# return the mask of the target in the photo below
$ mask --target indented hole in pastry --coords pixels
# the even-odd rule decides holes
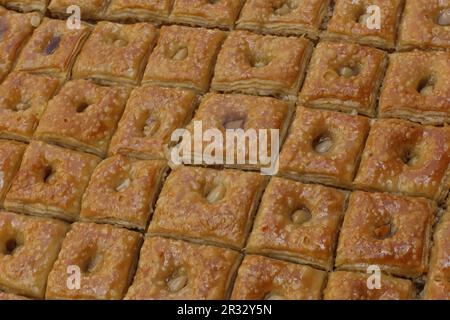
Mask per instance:
[[[186,270],[183,268],[182,268],[175,270],[166,280],[166,284],[167,288],[169,291],[174,293],[179,291],[186,287],[188,283],[188,276]]]
[[[87,273],[87,274],[95,272],[99,267],[101,265],[102,257],[100,254],[94,254],[90,256],[89,257],[89,258],[85,260],[80,269],[83,273]]]
[[[265,54],[261,53],[252,53],[254,54],[249,54],[249,63],[252,68],[262,68],[268,65],[269,65],[272,60],[273,59],[269,56]]]
[[[307,207],[303,206],[294,211],[291,215],[291,220],[294,224],[298,224],[299,225],[304,223],[308,221],[312,218],[312,215],[310,211]]]
[[[175,51],[171,57],[174,60],[178,60],[180,61],[186,59],[188,56],[188,48],[186,47],[182,47],[175,50]]]
[[[434,89],[436,82],[436,77],[433,75],[428,75],[430,76],[423,77],[418,83],[417,88],[417,92],[421,94],[421,95],[428,96],[433,94]]]
[[[275,4],[273,7],[273,11],[274,15],[278,15],[281,16],[286,15],[290,13],[294,10],[299,7],[299,0],[286,0]]]
[[[376,226],[375,227],[373,231],[374,237],[377,239],[382,240],[393,237],[397,230],[392,221],[390,220],[386,222]]]
[[[403,149],[403,150],[400,157],[403,163],[409,166],[412,166],[417,163],[418,159],[418,157],[417,153],[414,149],[413,147],[407,146]]]
[[[61,37],[57,35],[51,37],[45,46],[45,47],[44,51],[45,55],[51,55],[59,48],[61,40]]]
[[[225,197],[226,192],[226,188],[224,184],[220,182],[213,184],[212,188],[206,189],[205,196],[208,202],[212,204],[217,202],[221,200]]]
[[[111,33],[107,35],[104,39],[107,44],[118,48],[125,47],[128,45],[128,41],[120,36],[118,31],[116,35],[116,33]]]
[[[436,21],[437,24],[443,26],[449,26],[450,24],[450,8],[447,8],[440,11],[437,16]]]
[[[282,295],[278,294],[275,292],[269,292],[265,294],[263,299],[266,300],[285,300],[285,299]]]
[[[370,15],[367,11],[367,7],[363,5],[358,5],[358,7],[354,10],[353,14],[353,18],[354,22],[365,25],[367,24],[367,19]]]
[[[121,181],[115,188],[116,192],[122,192],[129,188],[129,187],[131,184],[131,180],[130,178],[126,178],[126,179]]]
[[[31,106],[29,102],[24,100],[20,100],[14,107],[13,110],[16,111],[24,111],[30,108]]]
[[[145,137],[149,137],[154,135],[158,130],[160,126],[160,124],[159,120],[152,116],[151,116],[149,117],[148,117],[144,125],[143,130],[143,134]]]
[[[43,179],[44,183],[50,183],[55,173],[53,167],[49,165],[48,165],[44,167],[43,172]]]
[[[83,113],[90,105],[88,103],[82,102],[84,103],[81,103],[77,106],[76,111],[78,113]]]
[[[351,64],[340,66],[337,70],[337,72],[341,77],[348,78],[356,76],[361,72],[361,65],[358,63],[349,63]]]
[[[210,4],[216,4],[221,0],[208,0],[206,1]]]
[[[223,128],[233,130],[240,129],[244,129],[246,121],[246,117],[245,116],[241,116],[237,115],[236,116],[232,116],[228,117],[227,118],[223,123]]]
[[[333,144],[333,140],[331,136],[328,132],[324,132],[326,133],[321,134],[314,139],[313,144],[313,148],[316,152],[320,154],[324,154],[328,152],[332,148]]]
[[[14,253],[21,244],[15,239],[10,239],[6,241],[5,246],[4,254],[7,255],[13,255]]]

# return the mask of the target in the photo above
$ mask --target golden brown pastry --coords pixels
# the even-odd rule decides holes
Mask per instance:
[[[239,269],[232,294],[230,299],[237,300],[316,300],[320,299],[322,290],[325,284],[326,272],[317,270],[308,266],[304,266],[255,255],[248,255],[244,259]]]
[[[418,277],[428,270],[428,253],[431,246],[431,236],[432,226],[437,207],[435,202],[424,198],[399,196],[382,193],[369,193],[356,191],[351,194],[340,235],[335,266],[342,269],[366,271],[369,266],[376,265],[382,270],[394,275],[409,277]]]
[[[109,223],[133,229],[145,230],[149,217],[153,210],[153,206],[163,181],[164,176],[167,170],[166,162],[159,160],[152,161],[134,160],[119,155],[105,160],[98,165],[93,174],[89,184],[83,196],[81,211],[80,215],[82,219],[90,220],[101,223]]]
[[[364,144],[369,130],[369,121],[365,117],[324,110],[316,110],[303,107],[298,107],[296,115],[288,136],[280,155],[280,175],[302,181],[326,184],[341,187],[350,187],[357,170],[358,163],[364,148]]]
[[[45,293],[47,277],[58,255],[63,240],[65,235],[68,230],[68,225],[60,221],[33,217],[6,212],[0,212],[0,288],[4,291],[36,298],[43,298]],[[3,296],[0,293],[0,301]]]
[[[175,88],[165,88],[154,86],[143,86],[132,91],[123,115],[118,125],[118,129],[112,139],[109,150],[109,155],[121,154],[141,159],[165,159],[165,155],[164,151],[168,146],[172,145],[171,136],[173,131],[179,128],[183,128],[190,119],[197,104],[196,94],[192,91]]]
[[[440,52],[436,51],[432,52],[412,51],[413,52],[397,53],[391,54],[389,58],[390,62],[386,75],[381,93],[379,111],[381,117],[390,117],[403,118],[425,124],[441,124],[450,122],[450,52]]]
[[[46,299],[81,299],[114,300],[122,299],[132,280],[137,263],[139,248],[142,241],[142,236],[136,232],[108,225],[103,225],[92,223],[84,223],[76,222],[71,228],[63,242],[61,251],[49,275],[46,293]],[[70,275],[76,276],[78,275],[80,279],[78,288],[76,281],[71,282]]]
[[[304,38],[266,36],[253,34],[245,31],[233,31],[226,39],[218,56],[213,79],[211,86],[213,90],[229,92],[233,91],[259,95],[268,95],[293,99],[297,95],[312,48],[311,42]]]
[[[71,15],[71,13],[67,13],[67,8],[73,5],[79,7],[81,15],[81,19],[86,20],[95,20],[104,18],[106,9],[109,2],[109,0],[51,0],[48,9],[51,15],[55,17],[63,19],[66,17]]]
[[[92,153],[102,157],[106,155],[107,149],[111,138],[124,109],[130,90],[124,87],[108,87],[98,85],[86,80],[74,80],[66,83],[60,91],[49,103],[47,108],[40,121],[34,137],[37,139],[85,152]]]
[[[221,44],[225,36],[223,31],[173,25],[171,26],[164,26],[160,29],[160,33],[157,45],[150,56],[142,82],[144,84],[151,84],[190,89],[200,92],[205,92],[208,90],[210,81],[213,71],[213,65]]]
[[[0,4],[5,6],[10,9],[16,10],[24,12],[38,11],[42,13],[45,13],[48,4],[50,0],[0,0]]]
[[[196,167],[186,167],[182,166],[173,171],[169,176],[158,199],[155,211],[148,232],[152,234],[187,239],[193,239],[198,242],[226,245],[238,249],[243,247],[251,227],[253,217],[261,195],[266,184],[266,178],[258,173],[246,172],[234,170],[219,170]]]
[[[111,0],[106,15],[107,18],[112,20],[128,22],[145,21],[154,21],[156,22],[167,21],[172,6],[173,0]]]
[[[306,35],[311,38],[317,38],[319,35],[319,28],[328,10],[330,0],[247,0],[242,10],[237,24],[237,28],[263,33],[268,33],[286,35]]]
[[[129,25],[125,25],[103,21],[97,24],[82,49],[72,70],[73,78],[86,78],[94,80],[103,84],[111,84],[118,83],[130,85],[137,85],[140,81],[146,65],[148,57],[156,39],[156,31],[155,27],[147,23],[141,23]]]
[[[264,254],[305,264],[309,264],[329,271],[333,265],[333,257],[340,225],[343,214],[345,201],[347,197],[346,192],[318,185],[311,185],[278,178],[272,178],[263,196],[246,249],[247,252]]]
[[[12,72],[0,86],[0,137],[10,139],[28,142],[32,137],[42,115],[47,106],[48,102],[56,92],[60,85],[60,83],[57,79],[46,76],[28,74],[23,72]]]
[[[7,210],[26,213],[34,215],[59,218],[72,221],[78,217],[81,203],[81,199],[93,171],[100,159],[96,156],[49,145],[42,142],[32,141],[26,150],[19,170],[5,199],[4,205]]]
[[[156,237],[151,237],[146,239],[142,248],[138,268],[133,282],[124,299],[131,300],[214,300],[228,298],[231,283],[241,260],[239,254],[235,251],[217,247],[194,244],[182,241]]]
[[[373,124],[369,135],[358,172],[354,182],[355,186],[360,189],[400,193],[408,195],[426,197],[440,201],[444,199],[449,189],[450,140],[450,127],[442,127],[422,126],[418,124],[402,120],[392,119],[379,120]]]
[[[26,145],[18,142],[5,140],[0,140],[0,206],[3,207],[3,203],[5,196],[9,189],[11,185],[14,176],[19,168]]]
[[[300,103],[312,107],[329,109],[348,112],[356,111],[361,114],[371,116],[375,115],[378,90],[382,80],[387,62],[387,54],[380,50],[355,44],[339,43],[325,41],[319,43],[314,51],[305,82],[299,96]]]
[[[14,301],[29,300],[31,300],[26,297],[10,293],[0,292],[0,301]]]

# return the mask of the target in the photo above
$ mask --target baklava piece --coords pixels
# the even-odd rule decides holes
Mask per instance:
[[[409,277],[418,277],[428,270],[428,255],[431,244],[431,238],[432,226],[437,208],[436,203],[424,198],[399,196],[382,193],[369,193],[357,191],[350,196],[347,212],[346,211],[337,249],[336,266],[341,269],[360,271],[366,272],[369,266],[376,265],[382,270],[394,275]]]
[[[295,118],[280,156],[280,175],[306,182],[320,183],[340,187],[351,187],[369,130],[369,120],[362,116],[348,114],[325,110],[315,110],[298,106]]]
[[[171,142],[171,136],[174,131],[179,128],[183,128],[191,118],[194,110],[197,104],[197,98],[195,93],[191,91],[175,88],[165,88],[154,86],[143,86],[132,91],[123,115],[118,125],[118,129],[112,139],[109,150],[109,155],[121,154],[131,156],[140,159],[165,159],[165,150],[175,142]]]
[[[46,110],[42,117],[35,134],[35,138],[66,147],[75,149],[81,151],[95,154],[102,157],[106,154],[109,143],[123,112],[130,90],[124,87],[108,87],[98,85],[86,80],[74,80],[66,83],[57,95],[50,101]]]
[[[112,20],[126,22],[149,21],[161,22],[162,21],[167,21],[169,16],[173,0],[111,0],[106,14],[106,18]]]
[[[299,90],[312,49],[311,41],[303,38],[267,36],[254,34],[244,31],[234,31],[226,39],[218,56],[213,80],[211,86],[213,90],[218,91],[230,92],[234,91],[258,95],[267,95],[287,98],[294,100]]]
[[[149,233],[164,236],[189,239],[203,243],[211,243],[225,245],[239,249],[243,247],[252,224],[252,218],[257,208],[260,197],[266,184],[266,178],[259,173],[245,172],[234,170],[221,170],[193,167],[177,167],[169,176],[158,199],[154,215],[149,228]]]
[[[11,141],[4,140],[0,140],[0,202],[0,206],[3,206],[3,202],[6,194],[11,186],[12,180],[19,168],[26,145],[22,143]]]
[[[155,27],[147,23],[141,23],[129,25],[125,25],[102,21],[97,24],[82,49],[72,70],[73,78],[86,78],[94,80],[103,84],[109,84],[120,83],[130,85],[138,85],[142,77],[147,61],[150,52],[156,39],[156,31]]]
[[[211,27],[216,27],[226,29],[232,29],[237,18],[244,1],[240,0],[175,0],[170,17],[171,22],[186,24],[194,26]]]
[[[166,162],[158,160],[153,161],[147,160],[132,160],[123,156],[116,156],[107,159],[98,165],[93,174],[89,184],[83,197],[81,211],[80,215],[82,219],[91,220],[101,223],[110,223],[134,229],[145,230],[157,196],[167,169]]]
[[[192,121],[187,128],[191,135],[190,145],[194,146],[199,124],[202,131],[215,130],[217,134],[221,133],[222,142],[214,141],[214,147],[210,154],[196,153],[192,147],[192,156],[184,157],[185,160],[195,163],[202,159],[202,164],[213,164],[242,169],[272,168],[278,157],[280,145],[287,131],[291,117],[293,107],[287,102],[268,97],[260,97],[241,95],[209,93],[203,97],[201,104]],[[204,140],[202,150],[206,150],[212,142]],[[232,161],[234,164],[225,163],[224,159],[240,159],[240,161]],[[273,130],[277,134],[279,142],[272,143],[272,139],[278,139],[273,134]],[[243,130],[242,135],[236,130]]]
[[[31,139],[42,115],[46,108],[48,103],[60,86],[60,82],[56,79],[50,77],[38,75],[34,75],[21,72],[12,72],[0,86],[0,138],[12,139],[20,141],[27,142]]]
[[[46,299],[72,299],[118,300],[123,298],[132,280],[137,262],[139,250],[142,240],[142,236],[136,232],[108,225],[103,225],[92,223],[74,223],[63,242],[61,251],[49,275],[46,295]],[[71,281],[71,276],[75,279],[79,276],[79,281]]]
[[[4,205],[7,210],[26,213],[34,215],[54,217],[72,221],[78,217],[81,203],[81,199],[93,171],[100,159],[95,156],[50,145],[41,142],[33,141],[26,150],[19,170],[5,199]]]
[[[387,54],[380,50],[356,44],[344,43],[335,43],[326,41],[318,44],[314,51],[305,81],[299,97],[300,103],[312,107],[329,109],[348,112],[357,112],[364,115],[375,116],[376,110],[377,95],[382,81],[387,61]]]
[[[440,127],[424,126],[403,120],[393,119],[379,120],[373,124],[362,157],[361,163],[354,183],[357,188],[371,191],[373,190],[398,193],[414,196],[422,196],[440,201],[444,199],[449,189],[450,139],[450,127]]]
[[[310,185],[278,178],[272,178],[263,196],[246,250],[247,252],[263,254],[304,264],[310,264],[317,267],[328,270],[332,269],[334,250],[336,246],[338,233],[344,210],[344,206],[347,195],[342,191],[318,185]]]
[[[228,298],[230,287],[236,271],[241,260],[238,252],[223,248],[194,244],[182,241],[156,237],[151,237],[146,239],[141,251],[139,263],[134,281],[124,299],[129,300],[223,300]]]
[[[202,28],[195,28],[174,25],[170,26],[163,26],[160,31],[160,34],[157,45],[150,56],[148,64],[142,82],[144,84],[153,84],[171,87],[177,87],[195,90],[198,92],[206,92],[209,87],[210,81],[213,71],[213,65],[221,44],[225,36],[224,32],[217,30],[210,30]]]
[[[231,297],[232,300],[319,300],[321,297],[321,292],[325,284],[326,276],[326,272],[317,270],[308,266],[304,266],[255,255],[248,255],[244,259],[239,269]]]
[[[450,49],[450,0],[410,0],[406,2],[399,30],[399,37],[397,47],[401,50],[408,50],[414,48],[433,49]]]
[[[22,12],[26,12],[37,11],[41,13],[45,13],[49,0],[0,0],[0,4],[5,6],[10,9],[17,10]]]
[[[322,36],[327,39],[349,41],[386,49],[395,49],[397,28],[399,23],[403,7],[404,0],[336,0],[333,15],[328,23],[326,32]]]
[[[381,117],[390,117],[403,118],[425,124],[441,124],[450,122],[450,52],[430,52],[412,51],[414,52],[396,53],[390,55],[390,60],[380,97],[380,110],[379,112]]]
[[[410,280],[392,277],[387,275],[381,274],[380,287],[369,288],[370,278],[371,274],[355,272],[335,271],[329,275],[327,286],[324,292],[324,299],[327,300],[409,300],[413,298],[414,288],[412,283]]]
[[[46,219],[5,212],[0,212],[0,288],[4,291],[40,299],[44,298],[45,291],[47,282],[47,278],[58,255],[64,237],[68,229],[68,225],[59,221],[51,219]]]
[[[71,15],[71,13],[66,10],[72,6],[77,6],[80,10],[81,15],[81,19],[86,20],[95,20],[104,18],[104,14],[107,6],[110,0],[51,0],[48,9],[53,17],[63,19]]]
[[[66,21],[60,20],[55,20],[44,18],[43,21],[35,31],[30,39],[21,52],[14,70],[50,75],[65,79],[69,77],[70,71],[77,55],[83,43],[88,36],[90,31],[90,27],[84,24],[81,25],[81,29],[68,29]]]
[[[319,29],[328,9],[329,0],[247,0],[244,6],[237,23],[238,28],[257,32],[286,35],[306,35],[311,38],[318,38],[319,34]]]

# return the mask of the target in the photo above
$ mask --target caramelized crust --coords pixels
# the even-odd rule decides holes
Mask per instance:
[[[35,138],[67,147],[86,152],[93,153],[101,157],[105,156],[111,138],[124,109],[130,90],[124,87],[104,87],[85,80],[74,80],[66,83],[58,94],[49,102],[48,107],[42,117],[35,134]]]
[[[369,289],[368,285],[370,274],[367,274],[355,272],[335,271],[329,275],[327,286],[324,292],[324,299],[327,300],[409,300],[413,298],[413,283],[409,280],[397,278],[382,274],[380,283],[381,287],[377,288]]]
[[[353,180],[369,129],[369,122],[367,118],[356,115],[351,115],[330,111],[316,110],[299,107],[287,139],[280,156],[280,175],[302,181],[326,184],[341,187],[350,187]]]
[[[4,204],[8,210],[27,213],[35,215],[55,217],[73,221],[78,217],[82,195],[89,181],[91,174],[100,159],[95,156],[53,146],[41,142],[33,141],[26,150],[19,170],[6,197]]]
[[[150,52],[156,39],[156,31],[155,27],[147,23],[141,23],[130,25],[124,25],[108,22],[99,22],[95,27],[91,35],[83,47],[78,57],[73,69],[73,78],[89,78],[105,84],[120,83],[131,85],[137,85],[140,81]]]
[[[60,86],[60,82],[56,79],[44,76],[28,74],[21,72],[12,72],[0,86],[0,138],[13,139],[26,142],[30,140],[46,107],[48,102]]]
[[[404,53],[395,53],[390,55],[390,61],[380,98],[380,116],[385,117],[394,117],[403,118],[427,124],[441,124],[450,122],[450,52],[430,52],[415,51]]]
[[[128,22],[143,21],[167,21],[171,8],[173,0],[111,0],[107,11],[106,16],[109,19]]]
[[[304,38],[264,36],[254,34],[244,31],[233,31],[226,39],[218,56],[212,86],[212,90],[229,92],[233,91],[259,95],[268,95],[286,97],[292,99],[298,92],[312,48],[311,42]]]
[[[240,261],[240,255],[232,250],[210,246],[193,244],[187,242],[156,237],[151,237],[146,239],[142,248],[138,267],[134,281],[124,299],[131,300],[205,300],[226,299],[233,277]]]
[[[328,9],[329,0],[289,0],[285,1],[281,0],[247,0],[242,10],[237,25],[238,29],[244,29],[257,32],[287,35],[306,35],[311,38],[317,38],[319,35],[319,28]]]
[[[150,57],[143,79],[143,84],[153,84],[172,87],[177,87],[190,89],[200,92],[207,92],[210,80],[213,70],[213,65],[220,46],[225,36],[224,32],[217,30],[211,30],[200,28],[193,28],[173,25],[171,26],[163,26],[160,31],[160,34],[157,45]]]
[[[111,223],[121,226],[143,230],[146,228],[149,217],[153,210],[153,206],[160,188],[167,167],[164,161],[139,161],[131,160],[123,156],[116,156],[107,159],[98,165],[93,174],[88,187],[83,197],[82,206],[80,215],[82,219]]]
[[[383,51],[373,48],[362,46],[357,44],[337,43],[329,42],[325,41],[318,44],[313,54],[306,79],[299,97],[301,103],[308,106],[350,112],[356,111],[361,114],[371,116],[375,116],[375,110],[378,90],[381,83],[387,61],[387,55]],[[348,76],[345,76],[344,70],[351,72]]]
[[[0,140],[0,206],[3,207],[3,203],[5,196],[9,189],[11,185],[14,176],[19,168],[20,164],[26,145],[21,143],[12,141]]]
[[[84,24],[78,29],[68,29],[66,21],[44,18],[40,26],[36,29],[31,38],[22,51],[17,61],[15,69],[18,71],[26,71],[34,73],[46,74],[65,79],[68,78],[70,71],[76,56],[83,42],[88,36],[90,31],[90,27]]]
[[[129,99],[123,115],[119,123],[118,128],[111,141],[109,151],[109,155],[121,154],[143,159],[165,159],[164,149],[173,144],[171,140],[172,131],[184,127],[191,117],[197,102],[196,96],[194,92],[186,90],[174,88],[165,88],[153,86],[144,86],[133,90]]]
[[[263,196],[246,251],[252,253],[259,253],[290,260],[300,263],[309,264],[328,270],[332,268],[334,251],[340,224],[343,213],[346,196],[344,192],[318,185],[309,185],[273,177]]]
[[[16,301],[25,300],[29,300],[29,299],[23,296],[18,295],[9,293],[1,292],[0,293],[0,301]]]
[[[444,199],[449,189],[450,139],[450,127],[440,127],[423,126],[402,120],[392,119],[379,120],[372,126],[362,158],[360,167],[354,183],[357,188],[400,193],[416,196],[422,196],[438,200]]]
[[[5,212],[0,212],[0,288],[7,292],[14,293],[36,298],[43,298],[45,291],[47,281],[47,277],[58,255],[64,237],[68,229],[68,225],[58,220],[37,218]],[[6,297],[0,293],[0,300]]]
[[[250,230],[253,216],[267,179],[258,173],[243,172],[235,170],[220,170],[192,167],[179,167],[170,174],[163,188],[158,200],[153,218],[149,228],[150,233],[160,235],[167,235],[172,237],[193,239],[198,242],[225,245],[235,248],[243,248],[246,238]]]
[[[320,271],[310,267],[295,264],[254,255],[248,255],[244,259],[239,269],[238,274],[231,297],[234,300],[316,300],[320,299],[322,289],[325,284],[326,272]]]
[[[74,223],[64,240],[61,251],[48,278],[48,282],[46,294],[46,299],[81,299],[114,300],[122,299],[132,279],[137,261],[139,249],[143,238],[139,233],[107,225],[101,225],[93,223]],[[71,274],[80,275],[79,289],[76,288],[75,283],[70,283],[68,270],[77,270]],[[72,289],[68,284],[75,285]]]
[[[106,8],[110,0],[51,0],[48,9],[52,15],[52,16],[63,19],[66,17],[71,15],[71,13],[67,13],[67,8],[73,5],[77,6],[81,12],[81,16],[83,20],[92,20],[104,18]]]
[[[384,271],[396,275],[410,277],[418,277],[427,271],[428,255],[431,243],[431,229],[437,207],[435,202],[422,198],[403,197],[380,193],[368,193],[357,191],[351,194],[341,231],[337,250],[336,267],[345,269],[366,271],[367,267],[371,265],[377,265]]]
[[[42,13],[46,11],[49,0],[0,0],[0,4],[5,6],[10,9],[17,10],[23,12],[38,11]]]

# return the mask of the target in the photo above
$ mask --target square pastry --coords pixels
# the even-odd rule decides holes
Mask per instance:
[[[171,136],[174,130],[184,127],[191,117],[197,104],[197,95],[192,91],[175,88],[165,88],[154,86],[144,86],[133,90],[128,101],[123,115],[118,125],[118,129],[112,139],[109,150],[109,155],[121,154],[131,156],[140,159],[165,159],[165,151],[168,146],[172,145]]]
[[[34,215],[54,217],[72,221],[78,217],[81,203],[81,199],[93,171],[100,159],[95,156],[50,145],[36,141],[32,141],[26,150],[19,170],[5,199],[5,209],[13,211],[22,212]]]
[[[278,178],[272,178],[263,196],[246,249],[247,252],[263,254],[304,264],[310,264],[316,267],[328,270],[332,269],[334,252],[336,246],[338,233],[342,218],[347,194],[342,191],[318,185],[311,185]]]
[[[40,140],[85,152],[92,153],[102,157],[106,155],[110,140],[116,128],[118,122],[123,112],[130,90],[125,87],[108,87],[98,85],[86,80],[74,80],[66,83],[59,92],[49,103],[47,108],[40,121],[34,137]]]
[[[311,38],[318,38],[320,26],[328,10],[329,0],[247,0],[241,12],[237,25],[238,29],[244,29],[257,32],[266,33],[288,35],[306,35]]]
[[[125,227],[134,229],[145,230],[154,205],[162,184],[164,176],[167,171],[167,166],[165,162],[160,160],[132,160],[123,156],[116,156],[107,159],[100,163],[95,170],[86,191],[83,196],[81,211],[80,215],[82,219],[91,220],[101,223],[110,223]]]
[[[340,235],[335,266],[339,268],[366,272],[369,266],[377,264],[382,270],[395,275],[407,277],[418,277],[428,270],[428,255],[431,244],[431,238],[432,226],[437,207],[435,202],[424,198],[399,196],[382,193],[369,193],[357,191],[351,194]]]
[[[406,279],[397,278],[383,274],[381,274],[380,287],[371,289],[368,286],[370,274],[357,272],[335,271],[329,275],[327,286],[324,292],[324,299],[327,300],[408,300],[413,299],[414,287],[411,281]]]
[[[450,207],[448,207],[446,212],[437,227],[434,236],[434,242],[431,256],[430,269],[428,273],[428,277],[424,292],[424,298],[431,300],[450,300]]]
[[[24,12],[38,11],[42,13],[45,13],[49,0],[0,0],[0,4],[7,7],[7,8]]]
[[[266,179],[258,173],[246,172],[234,170],[219,170],[195,167],[177,167],[169,176],[158,199],[154,215],[148,230],[151,234],[191,239],[198,242],[225,245],[238,249],[243,247],[252,224],[252,218],[257,208],[260,197],[266,184]]]
[[[449,177],[450,151],[450,127],[441,127],[423,126],[403,120],[390,119],[379,120],[373,124],[366,143],[358,173],[354,181],[355,186],[361,189],[400,193],[413,196],[422,196],[440,201],[444,199],[448,192],[450,181]]]
[[[103,84],[109,84],[120,83],[130,85],[138,85],[141,80],[147,61],[150,52],[156,39],[156,30],[153,25],[146,23],[142,23],[126,25],[102,21],[95,26],[92,33],[84,45],[74,65],[72,72],[73,78],[86,78],[94,80]]]
[[[378,91],[383,78],[387,61],[387,54],[380,50],[356,44],[336,43],[324,41],[318,44],[314,51],[305,81],[299,96],[300,103],[312,107],[329,109],[347,112],[352,112],[356,111],[361,114],[369,116],[375,116]]]
[[[191,145],[192,156],[183,154],[183,161],[190,163],[212,165],[224,165],[228,167],[251,170],[260,168],[273,169],[279,153],[280,145],[283,140],[290,122],[293,109],[290,103],[269,97],[259,97],[236,94],[225,94],[209,93],[204,96],[192,122],[186,127],[192,138],[182,142],[181,147],[185,141]],[[206,133],[214,131],[221,137],[222,142],[204,139],[201,152],[196,152],[195,143],[199,130]],[[272,140],[278,137],[278,141],[274,141],[272,146]],[[241,136],[238,130],[243,130]],[[234,160],[229,163],[224,160]],[[274,130],[277,136],[273,135]],[[207,149],[214,145],[212,149]]]
[[[5,196],[9,189],[11,185],[14,176],[19,168],[26,145],[15,141],[0,140],[0,206],[3,207],[3,203]]]
[[[109,20],[128,22],[145,21],[154,21],[158,22],[163,21],[167,21],[172,6],[173,0],[111,0],[107,10],[106,17]]]
[[[136,232],[108,225],[103,225],[92,223],[78,223],[72,225],[62,245],[61,251],[49,275],[46,294],[46,299],[75,299],[118,300],[123,298],[133,277],[138,258],[139,250],[142,240],[142,236]],[[68,271],[79,276],[79,282],[70,281]]]
[[[381,48],[390,49],[395,49],[397,28],[402,12],[404,0],[335,0],[333,15],[327,25],[327,31],[323,33],[323,37],[327,39],[350,41],[356,41],[360,43]]]
[[[213,80],[211,86],[213,90],[229,92],[234,91],[258,95],[268,95],[293,99],[297,94],[302,81],[312,48],[311,42],[304,38],[266,36],[249,33],[245,31],[233,31],[226,39],[218,56]]]
[[[62,222],[56,220],[39,218],[5,212],[0,212],[0,288],[7,292],[24,295],[35,298],[44,298],[46,288],[47,278],[56,259],[60,250],[61,244],[68,229],[68,225]]]
[[[242,0],[218,0],[213,1],[209,0],[175,0],[170,17],[170,22],[206,27],[216,27],[226,29],[232,29],[237,18],[244,1]]]
[[[412,51],[413,52],[397,53],[391,54],[389,58],[390,61],[380,96],[379,111],[381,117],[392,117],[403,118],[427,124],[437,124],[450,123],[450,52],[442,52],[436,51],[432,52]]]
[[[126,300],[221,300],[228,298],[231,284],[235,274],[241,260],[238,252],[223,248],[189,243],[184,241],[168,239],[159,237],[151,237],[146,239],[142,247],[138,267],[134,280],[125,297]]]
[[[317,270],[308,266],[299,265],[292,263],[276,260],[262,256],[252,255],[248,255],[244,259],[239,269],[231,297],[232,300],[319,300],[321,297],[321,292],[325,284],[326,276],[326,272]]]
[[[66,21],[60,20],[55,20],[44,18],[43,21],[35,31],[30,39],[21,52],[19,57],[16,63],[15,70],[50,75],[65,79],[69,77],[70,71],[77,55],[83,43],[88,36],[90,31],[90,27],[84,24],[81,25],[81,29],[68,29]]]
[[[0,82],[3,80],[12,68],[15,60],[24,45],[31,35],[35,27],[39,25],[42,17],[37,13],[21,14],[6,10],[0,7]]]
[[[306,182],[319,183],[341,187],[350,187],[354,178],[369,130],[369,120],[362,116],[346,114],[327,110],[316,110],[298,106],[294,121],[280,155],[280,175]]]
[[[410,0],[406,2],[399,30],[399,37],[397,47],[401,50],[408,50],[412,48],[432,49],[433,48],[450,50],[450,0]]]
[[[27,142],[31,139],[42,115],[46,108],[49,101],[60,87],[60,83],[57,79],[41,75],[34,75],[22,72],[12,72],[0,86],[0,138],[12,139]]]
[[[208,90],[210,81],[213,71],[213,65],[221,44],[225,36],[224,32],[217,30],[212,30],[201,28],[195,28],[173,25],[171,26],[164,26],[160,29],[160,33],[157,45],[150,56],[148,63],[142,82],[144,84],[153,84],[171,87],[177,87],[195,90],[198,92],[205,92]]]
[[[108,4],[110,0],[51,0],[48,9],[53,17],[63,19],[71,15],[72,12],[68,13],[67,9],[72,6],[75,6],[79,8],[81,15],[81,19],[86,20],[95,20],[104,18],[104,14]]]

